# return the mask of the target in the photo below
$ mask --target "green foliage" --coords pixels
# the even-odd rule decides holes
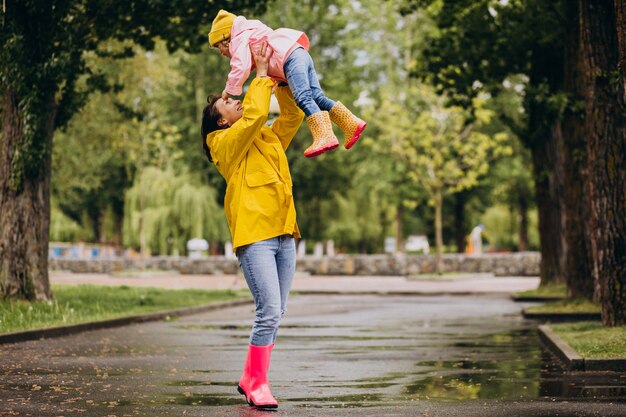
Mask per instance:
[[[207,1],[191,2],[180,0],[136,0],[131,2],[114,0],[60,0],[41,2],[29,2],[8,0],[3,3],[0,38],[0,84],[4,93],[10,97],[19,121],[13,121],[21,128],[10,158],[12,165],[10,184],[12,189],[19,192],[26,177],[37,181],[44,173],[45,162],[52,151],[50,147],[53,127],[64,126],[83,104],[90,93],[97,89],[105,91],[111,86],[99,71],[87,69],[84,52],[93,51],[98,54],[102,42],[109,39],[130,40],[146,49],[153,49],[156,38],[164,39],[169,50],[181,48],[197,51],[205,42],[205,31],[198,28],[208,24],[222,5]],[[228,4],[234,13],[245,8],[262,10],[266,1],[238,0]],[[131,50],[126,49],[120,54],[112,54],[105,50],[101,55],[112,56],[128,56]],[[78,81],[82,75],[88,75],[88,81],[82,85]]]
[[[82,234],[80,239],[94,241],[100,240],[104,212],[110,209],[114,224],[121,223],[124,207],[124,190],[129,187],[131,182],[126,153],[114,145],[116,136],[126,127],[126,120],[114,109],[111,95],[95,93],[87,104],[64,130],[57,132],[52,159],[53,170],[52,185],[52,195],[63,214],[79,224],[84,230],[88,222],[92,230],[88,235]],[[57,233],[64,234],[60,229]]]
[[[485,226],[484,237],[489,243],[490,247],[496,250],[505,250],[512,251],[517,250],[518,240],[518,230],[519,226],[518,221],[519,214],[514,207],[501,205],[498,204],[486,209],[479,220]],[[538,250],[539,246],[537,211],[534,209],[528,212],[529,224],[529,250]]]
[[[530,148],[544,139],[542,134],[552,121],[559,117],[566,107],[576,105],[560,92],[561,84],[559,74],[562,69],[562,50],[564,38],[563,12],[565,1],[551,2],[536,0],[525,1],[517,0],[503,1],[481,0],[438,0],[423,10],[430,14],[437,23],[438,33],[430,39],[419,66],[411,73],[436,87],[438,93],[446,93],[452,103],[472,109],[472,100],[482,92],[489,92],[496,96],[503,88],[503,82],[513,76],[524,75],[530,81],[523,98],[526,113],[534,117],[523,121],[524,134],[519,137]],[[403,9],[405,13],[414,13],[416,9],[425,6],[424,1],[404,0]]]
[[[176,170],[206,171],[208,164],[201,154],[197,120],[205,98],[203,92],[196,103],[194,87],[205,81],[185,77],[187,73],[195,74],[203,60],[183,52],[168,54],[163,42],[157,42],[154,51],[148,52],[137,47],[132,48],[132,58],[116,60],[91,54],[87,58],[88,67],[98,69],[117,85],[126,85],[125,89],[114,89],[105,94],[99,93],[92,94],[84,108],[75,116],[66,128],[56,134],[53,158],[53,172],[52,191],[64,213],[83,226],[88,222],[92,226],[91,240],[112,242],[120,244],[125,192],[132,185],[135,175],[145,166],[172,167]],[[118,42],[108,42],[100,47],[112,54],[126,49],[128,45]],[[207,54],[210,62],[217,62],[219,57]]]
[[[405,96],[400,94],[384,98],[382,104],[384,111],[380,111],[374,123],[379,123],[382,131],[381,138],[388,143],[393,154],[406,168],[410,179],[423,187],[431,199],[437,191],[449,192],[458,191],[476,186],[479,178],[487,172],[489,160],[497,156],[510,153],[510,149],[505,143],[508,138],[507,133],[499,132],[489,137],[479,129],[490,121],[493,112],[483,107],[476,98],[476,119],[472,123],[468,114],[458,107],[443,107],[441,99],[434,95],[425,86],[407,85]]]
[[[375,252],[382,252],[384,239],[387,234],[390,224],[389,215],[390,205],[385,203],[385,185],[369,169],[368,165],[362,165],[355,169],[353,181],[357,186],[351,189],[345,194],[334,192],[333,197],[324,207],[323,214],[329,219],[327,228],[324,237],[334,240],[335,244],[343,250],[350,252],[370,253]]]
[[[72,241],[91,241],[95,240],[93,234],[93,229],[88,219],[85,220],[86,226],[65,215],[63,211],[58,207],[58,203],[52,198],[51,207],[50,234],[50,240],[53,241],[63,242]]]
[[[162,170],[155,167],[146,167],[137,178],[133,186],[126,194],[124,218],[124,245],[140,248],[144,238],[145,244],[154,254],[179,254],[186,253],[186,242],[192,238],[223,241],[228,240],[228,232],[222,208],[216,203],[215,189],[201,182],[199,175],[177,174],[171,169]]]

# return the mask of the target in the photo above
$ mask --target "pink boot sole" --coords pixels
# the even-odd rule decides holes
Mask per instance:
[[[306,151],[304,154],[305,157],[310,158],[320,155],[326,152],[334,149],[338,147],[339,146],[339,142],[335,140],[336,141],[332,142],[325,146],[321,148],[316,149],[307,153]]]
[[[274,404],[256,405],[247,395],[241,386],[238,385],[237,389],[240,394],[245,396],[246,397],[246,401],[250,406],[255,407],[259,409],[274,409],[278,408],[278,404]]]
[[[349,142],[345,145],[345,149],[350,149],[360,138],[363,132],[367,125],[367,123],[363,122],[363,123],[358,125],[357,129],[352,137]]]

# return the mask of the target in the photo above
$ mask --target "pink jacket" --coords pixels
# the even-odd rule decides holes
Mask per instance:
[[[276,80],[287,81],[283,68],[285,62],[293,50],[300,46],[309,49],[309,40],[305,33],[296,30],[284,28],[273,30],[258,20],[248,20],[242,16],[236,16],[231,31],[229,49],[231,56],[230,64],[231,68],[226,85],[226,90],[229,95],[237,96],[242,94],[242,86],[249,76],[254,65],[249,46],[256,47],[265,39],[274,51],[269,62],[268,75]]]

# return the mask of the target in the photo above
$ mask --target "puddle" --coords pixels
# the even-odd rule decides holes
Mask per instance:
[[[558,398],[564,400],[579,400],[583,399],[597,401],[626,402],[626,374],[615,372],[571,372],[564,369],[562,364],[550,352],[543,350],[542,355],[542,364],[539,395],[543,397]]]
[[[437,375],[416,381],[403,387],[403,392],[414,399],[426,399],[444,401],[456,401],[472,399],[519,399],[536,398],[539,390],[539,381],[528,378],[505,377],[500,370],[487,371],[481,370],[476,370],[472,372],[454,373],[443,375]]]
[[[541,398],[565,400],[584,400],[626,402],[626,377],[617,373],[580,373],[567,372],[556,358],[541,348],[535,328],[522,328],[488,335],[477,335],[472,338],[462,337],[463,342],[452,340],[441,346],[441,352],[447,352],[447,357],[461,356],[450,360],[427,360],[415,362],[414,367],[406,372],[393,372],[378,377],[353,380],[355,385],[344,384],[344,387],[373,391],[385,391],[386,402],[425,400],[444,402],[454,402],[466,400],[527,400]],[[342,386],[326,384],[319,387],[340,388]],[[394,386],[399,388],[399,393],[394,393]],[[323,401],[334,402],[331,398]]]
[[[212,394],[195,394],[187,392],[187,393],[179,395],[174,395],[166,398],[165,403],[168,404],[184,405],[189,406],[219,406],[242,405],[243,397],[236,397],[228,395]]]
[[[293,402],[302,403],[297,405],[298,407],[311,408],[359,408],[368,407],[389,406],[388,402],[382,403],[385,401],[385,397],[380,394],[357,394],[355,395],[331,396],[325,397],[288,398],[283,401],[287,402]]]
[[[454,342],[449,345],[465,355],[472,354],[470,358],[461,358],[456,360],[420,361],[416,365],[422,369],[412,375],[412,381],[402,387],[403,393],[413,399],[427,399],[447,402],[474,399],[494,399],[515,400],[539,397],[541,354],[535,329],[526,328],[480,336],[461,342]]]
[[[164,385],[167,385],[165,386],[185,387],[200,386],[204,386],[219,385],[219,384],[208,381],[185,380],[184,380],[180,380],[178,381],[170,382]]]

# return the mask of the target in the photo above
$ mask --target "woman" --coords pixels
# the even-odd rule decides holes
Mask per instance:
[[[295,272],[295,237],[299,237],[292,191],[292,182],[285,151],[302,122],[304,114],[297,106],[288,86],[278,86],[275,90],[281,113],[271,127],[266,126],[271,94],[274,83],[267,75],[268,63],[271,50],[265,42],[258,51],[253,53],[256,66],[256,77],[252,82],[243,102],[229,98],[211,98],[203,113],[202,134],[205,152],[227,182],[224,205],[233,243],[239,262],[256,305],[256,317],[252,329],[247,357],[238,389],[250,405],[260,408],[277,408],[277,401],[271,394],[267,378],[271,355],[280,321],[285,312],[287,299]]]

